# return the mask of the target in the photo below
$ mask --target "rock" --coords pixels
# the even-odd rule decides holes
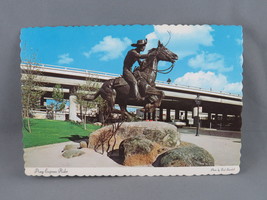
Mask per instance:
[[[172,128],[166,127],[168,128],[161,127],[161,129],[155,129],[150,128],[144,129],[143,133],[147,139],[148,139],[161,145],[161,146],[168,147],[174,147],[179,145],[180,143],[180,135],[176,127],[170,127]]]
[[[63,148],[62,152],[73,149],[77,149],[79,147],[77,145],[71,144],[67,144],[69,145],[65,145],[64,150]]]
[[[102,143],[105,151],[108,147],[108,140],[111,146],[115,143],[114,149],[118,149],[121,142],[125,139],[138,136],[156,143],[163,147],[173,148],[180,144],[180,134],[175,126],[167,123],[161,122],[124,122],[118,130],[115,136],[117,137],[112,137],[112,126],[108,126],[101,128],[90,134],[88,147],[91,148],[102,149]]]
[[[100,122],[95,122],[94,125],[101,126],[102,126],[102,123]]]
[[[204,149],[193,144],[187,143],[186,145],[182,145],[179,147],[168,151],[164,153],[158,157],[156,162],[153,164],[154,166],[165,167],[177,167],[198,166],[214,166],[214,159],[210,153]]]
[[[80,148],[88,148],[88,145],[86,141],[81,141],[80,144]]]
[[[84,154],[85,152],[82,151],[77,149],[69,149],[71,150],[67,150],[61,155],[66,158],[71,158],[80,156]]]
[[[131,137],[133,138],[129,138],[122,141],[119,147],[119,155],[123,160],[123,165],[129,166],[148,165],[149,165],[155,161],[158,154],[158,150],[161,149],[159,145],[147,139],[138,137]]]

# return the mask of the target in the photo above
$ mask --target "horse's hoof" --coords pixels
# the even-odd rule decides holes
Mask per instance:
[[[145,109],[143,108],[139,110],[142,112],[145,112]]]

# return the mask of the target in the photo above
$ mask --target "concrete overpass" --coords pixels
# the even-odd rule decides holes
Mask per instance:
[[[175,112],[175,118],[178,119],[182,117],[186,120],[196,105],[195,100],[196,96],[200,95],[201,100],[202,112],[208,114],[208,122],[213,121],[218,121],[217,117],[221,117],[223,122],[229,115],[235,116],[236,119],[240,121],[240,118],[242,106],[242,98],[241,96],[219,91],[210,91],[199,88],[179,85],[171,84],[161,81],[156,81],[156,87],[165,92],[165,97],[159,110],[159,116],[155,113],[151,115],[145,115],[145,119],[156,119],[170,121],[171,119],[171,113]],[[70,99],[70,119],[76,119],[76,105],[74,105],[75,97],[72,92],[77,86],[85,84],[88,77],[93,78],[101,82],[120,76],[119,74],[108,73],[96,71],[74,68],[43,64],[39,64],[32,67],[40,70],[40,75],[38,75],[38,81],[44,85],[40,88],[46,92],[43,98],[51,98],[53,89],[56,84],[60,84],[63,88],[65,99]],[[23,72],[28,69],[27,64],[23,63],[21,64],[22,74],[22,80],[24,76]],[[142,105],[137,105],[130,102],[131,106],[140,106]],[[164,120],[163,118],[165,112],[166,117]]]

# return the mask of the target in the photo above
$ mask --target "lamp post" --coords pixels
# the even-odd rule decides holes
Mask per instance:
[[[195,102],[197,106],[197,124],[196,135],[194,136],[199,136],[199,117],[200,119],[199,114],[199,107],[201,103],[200,95],[198,93],[197,96],[195,100]]]

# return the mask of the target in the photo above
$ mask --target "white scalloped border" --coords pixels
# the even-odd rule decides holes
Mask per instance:
[[[25,174],[29,176],[42,176],[46,177],[53,176],[51,177],[66,176],[189,176],[198,175],[196,176],[203,175],[223,175],[238,174],[240,170],[240,166],[214,166],[212,167],[154,167],[107,167],[75,168],[38,168],[40,167],[34,168],[25,168]]]
[[[91,168],[50,168],[40,167],[30,168],[24,167],[26,176],[42,176],[46,177],[71,176],[189,176],[212,175],[225,175],[238,174],[240,171],[240,166],[215,166],[211,167],[120,167],[116,168],[112,167],[108,168],[107,167]],[[165,23],[163,24],[112,24],[90,25],[77,25],[45,26],[27,27],[20,29],[20,39],[22,29],[37,28],[44,28],[51,27],[49,28],[62,27],[85,27],[92,26],[90,27],[113,26],[133,26],[138,25],[142,26],[151,25],[172,25],[195,26],[211,25],[216,26],[241,26],[243,34],[243,29],[242,25],[238,24],[201,24],[171,24]],[[241,147],[240,152],[242,148],[242,142]],[[243,93],[244,86],[242,91]],[[243,69],[242,72],[243,75]],[[241,131],[242,134],[242,128]]]

